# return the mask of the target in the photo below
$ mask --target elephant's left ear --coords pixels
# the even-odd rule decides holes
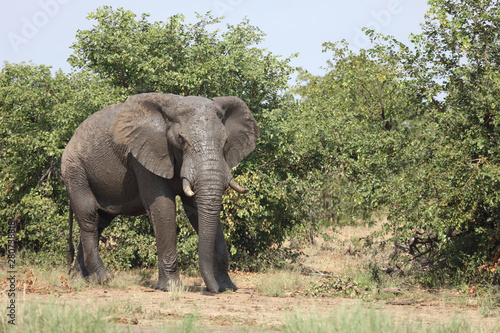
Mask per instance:
[[[226,161],[230,169],[234,167],[246,156],[255,149],[255,143],[260,134],[257,123],[246,104],[240,99],[236,97],[231,96],[227,97],[218,97],[211,99],[222,108],[224,116],[223,119],[228,137],[224,150]]]

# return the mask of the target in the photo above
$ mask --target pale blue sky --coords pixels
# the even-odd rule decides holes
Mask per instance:
[[[275,54],[286,56],[296,52],[300,53],[299,57],[293,61],[293,65],[302,67],[315,74],[322,74],[320,67],[325,65],[329,55],[321,52],[323,42],[346,39],[355,50],[369,45],[360,29],[364,26],[369,26],[384,34],[393,35],[401,41],[407,42],[410,33],[419,33],[427,7],[425,0],[366,0],[336,1],[314,0],[305,1],[293,0],[206,0],[164,1],[143,0],[139,1],[125,0],[104,1],[90,0],[85,1],[69,0],[20,0],[4,3],[0,16],[0,67],[6,61],[13,63],[32,61],[36,64],[44,64],[69,72],[71,68],[66,61],[71,53],[70,45],[75,41],[75,34],[78,29],[89,29],[94,22],[86,20],[87,13],[102,5],[110,5],[115,8],[120,7],[132,10],[135,14],[150,13],[150,21],[165,20],[173,14],[181,13],[186,16],[186,22],[195,22],[195,12],[204,13],[211,11],[218,16],[222,15],[226,17],[224,22],[234,24],[240,22],[245,16],[249,18],[251,24],[258,27],[267,35],[262,46]]]

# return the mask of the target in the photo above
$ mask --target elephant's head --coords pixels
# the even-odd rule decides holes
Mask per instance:
[[[169,179],[179,177],[182,181],[184,192],[187,196],[194,196],[198,210],[200,271],[209,290],[218,291],[213,271],[213,255],[215,238],[223,194],[228,185],[240,192],[246,192],[232,178],[230,171],[236,165],[255,148],[255,142],[259,135],[258,126],[246,104],[238,97],[219,97],[211,99],[190,96],[186,97],[152,93],[130,96],[117,113],[111,128],[112,137],[115,142],[126,147],[128,153],[151,172],[161,177]]]

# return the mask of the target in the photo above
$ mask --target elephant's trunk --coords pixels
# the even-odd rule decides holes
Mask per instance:
[[[203,165],[202,170],[198,173],[198,177],[193,184],[198,211],[199,257],[199,264],[200,272],[209,291],[214,292],[219,292],[219,287],[214,275],[214,259],[215,243],[218,225],[220,222],[220,214],[222,203],[222,198],[227,184],[227,180],[230,175],[227,165],[225,169],[218,163],[209,163]]]
[[[220,207],[222,203],[222,193],[217,197],[213,196],[206,196],[201,193],[196,197],[198,207],[199,235],[199,264],[200,272],[209,291],[214,292],[219,292],[219,286],[215,279],[214,272],[214,255],[216,234],[220,216]]]

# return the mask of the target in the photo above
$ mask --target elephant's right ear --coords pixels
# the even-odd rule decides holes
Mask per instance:
[[[172,103],[179,97],[174,95],[167,95],[152,93],[147,93],[129,97],[120,107],[113,121],[110,129],[113,140],[116,144],[124,146],[127,154],[131,153],[138,162],[151,172],[161,177],[169,179],[174,176],[174,156],[172,150],[169,146],[167,139],[167,113]]]

